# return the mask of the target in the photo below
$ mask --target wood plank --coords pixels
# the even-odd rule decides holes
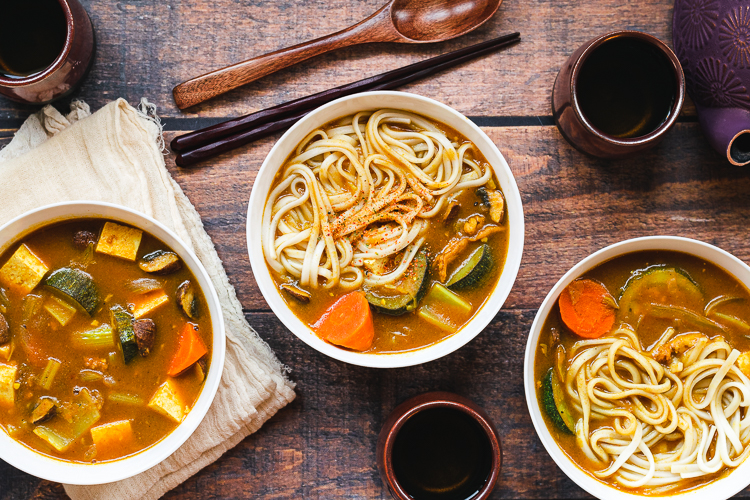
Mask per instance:
[[[521,31],[523,41],[519,45],[403,89],[440,100],[470,116],[550,116],[549,98],[556,73],[569,54],[589,38],[612,30],[626,28],[644,31],[671,43],[672,0],[647,0],[637,3],[608,0],[505,0],[494,18],[473,33],[451,42],[423,45],[381,44],[353,47],[325,55],[257,81],[181,114],[172,101],[171,90],[179,82],[219,67],[321,36],[351,25],[378,9],[385,0],[309,0],[302,4],[296,0],[262,1],[216,0],[208,3],[200,0],[127,0],[112,2],[83,1],[95,25],[98,46],[95,63],[87,80],[76,94],[97,108],[112,98],[123,97],[135,104],[144,95],[157,104],[163,117],[188,116],[236,116],[339,85],[513,31]],[[0,98],[0,119],[25,117],[33,107],[20,107]],[[685,113],[695,114],[690,105]]]
[[[677,124],[661,145],[645,155],[631,160],[603,161],[590,158],[573,149],[553,126],[490,128],[484,129],[504,154],[517,180],[524,205],[526,232],[524,257],[517,281],[504,308],[536,309],[548,291],[565,272],[583,258],[604,246],[633,237],[667,234],[691,237],[712,243],[749,262],[750,248],[746,244],[747,233],[746,222],[750,217],[750,179],[745,170],[733,168],[709,148],[696,123]],[[222,259],[227,263],[227,271],[244,307],[249,310],[268,309],[253,278],[247,255],[244,224],[252,182],[275,138],[267,138],[197,169],[183,171],[168,160],[170,170],[198,209]]]

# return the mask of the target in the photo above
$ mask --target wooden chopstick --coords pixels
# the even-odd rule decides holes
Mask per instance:
[[[187,167],[246,144],[259,138],[288,127],[317,107],[338,98],[360,92],[393,89],[422,78],[426,77],[520,41],[520,33],[516,32],[410,65],[385,73],[278,105],[270,108],[177,137],[171,143],[172,150],[178,153],[175,161],[178,166]]]

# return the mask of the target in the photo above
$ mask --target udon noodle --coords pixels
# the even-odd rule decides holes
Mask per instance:
[[[610,478],[626,488],[650,488],[652,492],[676,487],[681,480],[713,474],[725,468],[738,466],[750,453],[750,381],[736,363],[740,354],[720,337],[711,338],[698,334],[676,337],[674,329],[669,328],[650,352],[644,350],[635,331],[628,326],[622,326],[606,336],[595,340],[577,341],[568,355],[570,361],[567,370],[560,366],[567,395],[571,398],[574,412],[580,416],[575,429],[577,442],[589,460],[602,466],[593,473],[600,478]],[[670,365],[665,367],[654,359],[653,352],[673,347],[676,353]]]
[[[430,121],[415,114],[398,110],[382,109],[361,112],[310,133],[283,167],[265,206],[262,230],[262,244],[268,265],[276,272],[293,276],[304,286],[332,288],[337,285],[344,289],[390,284],[401,278],[424,242],[429,219],[436,217],[446,205],[450,196],[461,190],[485,185],[491,179],[491,168],[473,160],[471,143],[458,144],[450,139]],[[400,253],[400,262],[386,272],[363,271],[366,260],[386,258]]]

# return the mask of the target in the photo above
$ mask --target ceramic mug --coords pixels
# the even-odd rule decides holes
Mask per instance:
[[[682,68],[678,59],[670,48],[660,40],[650,35],[636,31],[620,30],[593,38],[577,49],[566,61],[559,72],[554,85],[552,96],[552,110],[555,121],[563,137],[577,149],[594,157],[609,159],[626,158],[642,152],[658,144],[676,121],[684,102],[685,94],[685,80]],[[642,135],[631,137],[617,137],[604,132],[592,124],[592,120],[582,111],[579,78],[587,60],[605,44],[617,39],[632,39],[637,43],[643,42],[652,49],[665,57],[658,57],[660,68],[669,74],[674,74],[671,106],[666,103],[668,111],[662,122]],[[609,97],[617,99],[618,95]]]
[[[67,31],[64,44],[61,51],[50,65],[41,71],[24,77],[8,77],[0,74],[0,93],[12,100],[23,103],[36,104],[44,104],[64,96],[73,91],[86,74],[93,60],[95,45],[93,26],[87,13],[78,0],[57,0],[63,12]]]
[[[499,477],[502,463],[502,453],[499,435],[488,414],[480,407],[468,399],[453,393],[436,391],[422,394],[407,400],[394,409],[388,417],[380,433],[377,445],[377,464],[382,480],[395,500],[414,500],[419,498],[410,494],[399,480],[394,465],[393,450],[399,433],[410,418],[424,411],[438,408],[458,410],[471,418],[482,430],[491,454],[491,462],[489,466],[489,473],[481,486],[476,493],[471,496],[471,500],[487,500],[494,488]]]

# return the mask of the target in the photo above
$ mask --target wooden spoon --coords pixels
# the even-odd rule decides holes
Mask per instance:
[[[378,42],[425,43],[445,41],[472,31],[492,17],[503,0],[392,0],[374,14],[355,25],[327,36],[267,54],[210,72],[177,85],[172,92],[178,108],[184,109],[236,88],[274,72],[326,52],[351,45]]]

